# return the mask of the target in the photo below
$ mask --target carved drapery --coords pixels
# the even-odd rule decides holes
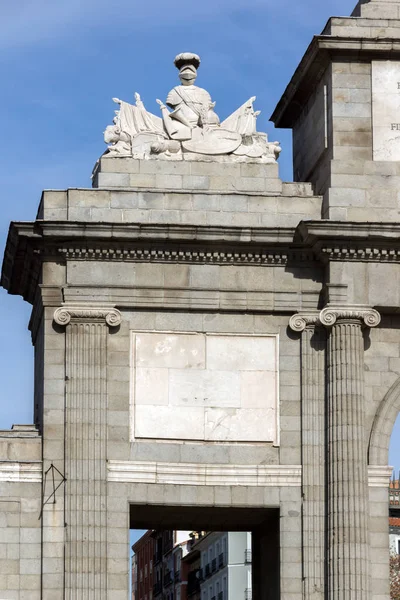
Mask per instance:
[[[54,319],[57,324],[67,326],[66,333],[66,427],[65,431],[66,459],[65,472],[67,480],[65,510],[66,535],[65,572],[65,598],[70,600],[95,598],[99,600],[107,600],[107,566],[105,562],[107,554],[107,515],[106,511],[107,493],[107,382],[106,378],[108,326],[117,326],[121,321],[121,315],[116,309],[104,307],[63,307],[55,310]]]
[[[319,321],[329,329],[327,350],[328,466],[328,600],[364,600],[369,597],[368,514],[369,516],[368,493],[367,442],[365,428],[364,389],[364,350],[363,327],[376,327],[380,321],[379,312],[365,307],[332,307],[328,306],[320,313]]]
[[[303,501],[302,508],[303,582],[303,597],[307,600],[324,600],[325,564],[325,404],[324,400],[325,388],[325,363],[326,331],[318,324],[318,313],[296,314],[290,320],[290,329],[302,333],[301,342],[301,408],[302,430],[302,489]]]

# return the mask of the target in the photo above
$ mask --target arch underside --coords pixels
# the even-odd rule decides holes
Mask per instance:
[[[392,432],[398,415],[400,411],[400,376],[392,386],[383,399],[379,407],[374,420],[371,433],[369,447],[369,465],[388,465],[389,457],[389,449]]]

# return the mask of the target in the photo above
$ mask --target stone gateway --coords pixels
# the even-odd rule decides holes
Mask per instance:
[[[277,127],[293,129],[295,183],[282,183],[278,173],[279,146],[257,131],[253,97],[221,124],[208,91],[194,85],[201,58],[186,52],[174,59],[182,82],[172,89],[158,117],[147,112],[138,94],[135,106],[115,98],[119,108],[104,136],[109,148],[94,166],[93,188],[43,192],[36,221],[11,223],[2,270],[2,286],[33,304],[30,326],[35,352],[34,424],[0,432],[0,599],[7,600],[128,600],[129,528],[252,531],[254,600],[389,600],[388,486],[391,470],[387,463],[390,435],[400,407],[400,0],[372,0],[358,4],[351,18],[331,18],[322,34],[313,40],[271,118]]]

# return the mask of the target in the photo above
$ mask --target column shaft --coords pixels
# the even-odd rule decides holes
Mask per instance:
[[[107,536],[106,496],[107,488],[106,459],[107,434],[106,425],[107,403],[106,360],[106,347],[108,328],[104,322],[73,322],[67,327],[66,340],[66,434],[65,438],[66,450],[66,513],[65,598],[69,600],[106,600],[107,588],[106,576]]]
[[[325,567],[325,364],[326,334],[325,330],[312,324],[307,326],[302,335],[301,346],[302,376],[302,457],[303,479],[303,557],[304,599],[324,600]]]
[[[364,399],[364,349],[361,319],[339,320],[331,329],[328,342],[328,449],[329,467],[328,536],[329,600],[369,600],[368,528],[368,475],[365,432]]]

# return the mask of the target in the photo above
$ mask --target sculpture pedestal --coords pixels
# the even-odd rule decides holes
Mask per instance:
[[[282,182],[279,178],[279,168],[277,163],[265,163],[254,158],[254,163],[248,159],[240,161],[234,160],[229,157],[197,155],[188,153],[183,155],[178,159],[165,160],[158,158],[148,160],[125,157],[109,157],[105,155],[97,162],[93,171],[93,188],[136,188],[146,190],[157,190],[213,192],[227,191],[259,194],[266,193],[280,194],[282,190]]]

